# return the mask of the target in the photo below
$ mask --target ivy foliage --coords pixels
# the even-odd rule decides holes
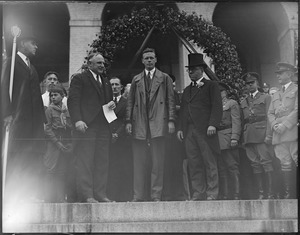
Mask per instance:
[[[216,76],[223,82],[227,84],[236,91],[242,91],[243,81],[240,79],[242,71],[235,45],[232,44],[230,39],[220,28],[215,26],[210,22],[195,13],[189,14],[183,11],[174,10],[173,8],[165,7],[161,9],[157,9],[153,7],[149,6],[144,8],[132,10],[131,15],[126,15],[110,21],[101,28],[101,32],[97,39],[93,41],[91,45],[92,49],[101,52],[107,58],[110,63],[113,63],[115,54],[119,50],[125,49],[128,42],[141,38],[145,38],[154,25],[156,30],[159,30],[162,36],[173,33],[172,28],[174,28],[186,39],[203,49],[206,54],[212,58],[215,69]]]

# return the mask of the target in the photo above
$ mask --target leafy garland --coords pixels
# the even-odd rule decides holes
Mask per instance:
[[[203,49],[206,54],[211,57],[215,66],[215,72],[218,78],[223,82],[229,85],[235,92],[240,93],[244,84],[240,77],[242,71],[235,46],[231,42],[230,38],[219,28],[195,13],[189,14],[183,11],[180,12],[168,7],[163,8],[159,10],[152,7],[146,7],[141,9],[132,11],[130,15],[126,15],[112,20],[102,27],[101,32],[97,39],[93,41],[91,45],[92,49],[102,53],[107,58],[109,62],[113,62],[116,51],[124,49],[129,41],[139,38],[145,38],[148,33],[153,26],[160,31],[163,35],[170,34],[173,27],[184,37],[198,46]]]

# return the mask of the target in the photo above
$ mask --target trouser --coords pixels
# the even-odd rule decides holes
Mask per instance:
[[[207,139],[206,134],[202,134],[197,131],[193,125],[190,125],[188,129],[187,134],[185,140],[185,145],[187,156],[191,182],[193,191],[193,198],[202,199],[205,193],[207,194],[205,195],[217,199],[219,190],[218,179],[217,159],[211,147],[208,143]]]
[[[282,171],[291,171],[292,169],[292,162],[294,161],[297,167],[298,165],[298,143],[295,141],[291,141],[293,142],[285,142],[274,146],[274,150],[277,158],[280,160]]]
[[[151,199],[161,199],[163,186],[164,167],[165,149],[165,137],[158,137],[150,140],[150,146],[148,146],[148,142],[145,140],[141,140],[133,139],[132,144],[133,157],[134,169],[134,199],[145,200],[146,198],[145,191],[146,193],[147,175],[147,171],[149,162],[152,166],[151,170]],[[150,154],[147,152],[150,151]],[[147,158],[150,157],[150,159]]]

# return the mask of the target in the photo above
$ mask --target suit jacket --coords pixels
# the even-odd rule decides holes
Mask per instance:
[[[228,99],[228,100],[223,101],[223,113],[222,120],[220,126],[221,130],[218,131],[219,141],[220,145],[220,149],[222,150],[231,148],[230,145],[232,139],[234,139],[238,141],[240,139],[241,129],[241,123],[240,108],[237,102],[236,101],[232,99]]]
[[[114,111],[117,117],[118,118],[111,123],[110,124],[111,132],[113,133],[117,133],[119,138],[125,134],[125,129],[126,111],[127,99],[122,96],[118,102]]]
[[[107,79],[101,76],[102,82],[102,88],[101,90],[92,74],[89,70],[86,70],[81,73],[75,74],[71,81],[69,92],[69,96],[67,102],[70,115],[72,122],[75,123],[78,121],[82,121],[89,125],[100,113],[103,118],[103,111],[102,106],[112,100],[113,96],[111,86]]]
[[[271,140],[272,134],[271,127],[267,119],[267,115],[271,100],[271,96],[262,92],[258,92],[253,99],[248,95],[241,103],[241,108],[245,122],[244,126],[243,135],[243,144],[254,143],[263,143],[266,137]],[[249,122],[247,124],[247,120],[253,120]]]
[[[279,144],[285,142],[294,141],[298,140],[298,129],[297,125],[298,117],[298,86],[292,83],[288,87],[283,93],[282,90],[275,93],[272,99],[268,112],[268,117],[273,130],[274,125],[281,123],[287,127],[287,129],[283,134],[279,134],[273,131],[273,135],[272,144]]]
[[[44,146],[42,142],[44,139],[44,127],[43,125],[46,120],[44,110],[41,94],[39,83],[40,83],[36,70],[32,64],[28,67],[18,54],[16,53],[13,86],[12,100],[10,103],[9,92],[9,85],[11,62],[11,57],[5,62],[3,68],[4,70],[3,77],[1,81],[1,98],[2,118],[12,115],[13,119],[10,131],[10,136],[12,140],[17,140],[18,142],[13,146],[12,151],[22,151],[25,149],[31,152],[44,152]],[[33,148],[28,148],[29,145]]]
[[[145,77],[144,71],[134,77],[132,81],[131,86],[130,92],[128,97],[126,113],[126,121],[132,123],[132,134],[133,138],[143,140],[147,139],[147,131],[148,119],[151,133],[151,138],[159,137],[164,136],[168,133],[168,122],[171,121],[175,122],[175,108],[174,93],[172,85],[172,79],[166,74],[157,69],[156,69],[153,77],[152,82],[149,101],[149,108],[147,113],[146,104]]]
[[[222,117],[223,110],[222,109],[222,102],[219,88],[216,82],[204,79],[201,81],[205,84],[203,86],[199,87],[195,94],[191,94],[192,86],[190,85],[184,89],[182,97],[182,101],[181,105],[180,114],[179,130],[183,130],[184,133],[186,133],[188,124],[188,117],[190,117],[192,122],[200,133],[207,133],[208,126],[213,126],[217,128],[219,127]]]

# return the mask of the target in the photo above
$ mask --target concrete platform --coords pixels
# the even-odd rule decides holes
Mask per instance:
[[[61,233],[67,233],[78,232],[82,233],[97,232],[298,232],[298,200],[241,200],[239,201],[212,201],[186,202],[182,201],[178,202],[145,202],[131,203],[67,204],[28,204],[16,207],[15,205],[5,205],[3,216],[3,232],[8,233],[20,232],[27,233],[38,233],[42,232]]]

